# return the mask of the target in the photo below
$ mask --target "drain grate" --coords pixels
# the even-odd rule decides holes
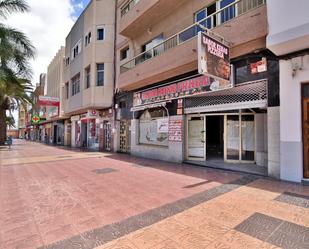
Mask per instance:
[[[112,168],[103,168],[99,169],[96,169],[91,171],[97,174],[106,174],[114,172],[117,172],[117,170]]]

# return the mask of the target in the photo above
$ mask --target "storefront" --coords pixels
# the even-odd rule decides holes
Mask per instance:
[[[269,161],[277,156],[277,150],[279,143],[276,134],[279,128],[278,108],[279,102],[278,60],[267,59],[267,51],[266,54],[256,55],[233,62],[233,77],[230,85],[211,76],[194,74],[174,81],[158,84],[153,87],[134,92],[132,112],[134,117],[131,121],[131,154],[144,157],[176,162],[189,162],[207,166],[229,168],[267,175],[277,176],[279,168],[277,161]]]
[[[52,123],[52,143],[55,145],[64,145],[64,122],[63,120],[59,120]]]
[[[73,116],[71,118],[71,122],[70,126],[71,130],[71,135],[72,139],[71,143],[73,147],[83,147],[91,149],[98,150],[99,148],[99,135],[100,123],[99,112],[96,110],[88,110],[88,112],[84,114]],[[67,126],[69,125],[68,123]]]
[[[187,141],[186,156],[187,160],[198,160],[202,161],[206,160],[220,160],[228,162],[255,162],[256,155],[255,142],[255,113],[241,113],[228,113],[188,115],[187,118]]]
[[[133,93],[131,92],[125,92],[121,93],[117,93],[115,97],[116,101],[116,129],[117,131],[114,138],[114,142],[116,146],[116,150],[117,152],[126,153],[130,153],[130,147],[131,141],[130,143],[131,135],[131,126],[132,112],[129,110],[132,108],[133,100]]]

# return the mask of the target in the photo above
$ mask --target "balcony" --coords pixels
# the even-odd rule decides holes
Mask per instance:
[[[129,90],[137,87],[141,87],[173,77],[180,74],[195,70],[197,69],[197,34],[203,29],[200,27],[205,27],[224,37],[231,45],[231,57],[235,57],[265,47],[267,31],[267,24],[265,0],[238,0],[197,23],[195,23],[184,30],[172,36],[151,49],[136,56],[127,62],[120,66],[120,74],[118,83],[118,87]]]
[[[150,27],[154,25],[171,12],[187,0],[130,0],[120,9],[119,28],[119,33],[124,36],[131,38],[135,36],[137,32],[141,32],[145,31]]]

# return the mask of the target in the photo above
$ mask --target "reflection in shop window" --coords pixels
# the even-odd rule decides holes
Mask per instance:
[[[164,108],[161,109],[157,109],[147,110],[144,112],[140,118],[139,127],[139,143],[142,144],[159,145],[164,146],[168,146],[168,125],[169,119]]]

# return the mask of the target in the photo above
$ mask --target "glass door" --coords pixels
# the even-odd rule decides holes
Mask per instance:
[[[240,148],[240,134],[239,119],[239,115],[227,115],[226,118],[226,140],[225,144],[226,148],[225,151],[225,156],[226,160],[240,160],[239,150]]]
[[[236,115],[226,115],[225,122],[225,161],[251,162],[255,162],[255,119],[253,114],[242,114]]]
[[[255,159],[255,132],[254,115],[242,115],[241,118],[241,160],[244,161],[254,161]]]
[[[206,139],[205,128],[205,118],[204,116],[202,117],[189,117],[188,120],[188,140],[187,156],[189,160],[198,160],[202,161],[206,159],[206,150],[205,146],[206,144],[205,137]]]

